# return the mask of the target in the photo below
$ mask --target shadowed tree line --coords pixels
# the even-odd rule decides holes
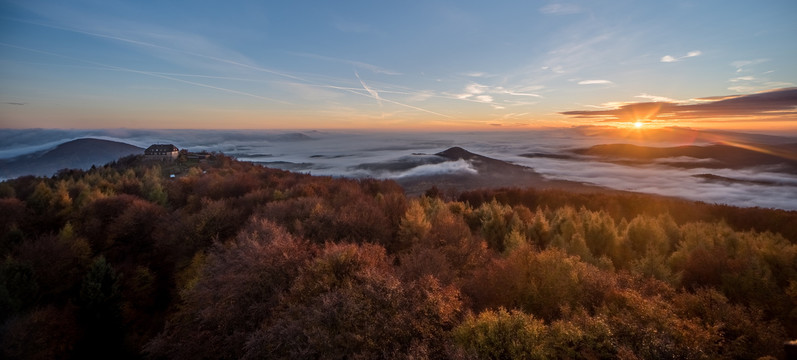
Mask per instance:
[[[609,359],[727,359],[784,357],[782,344],[797,333],[797,212],[737,208],[642,195],[611,193],[582,194],[528,189],[474,190],[445,199],[433,189],[421,198],[407,198],[395,182],[319,177],[266,168],[217,155],[208,164],[151,164],[133,156],[90,171],[65,170],[50,178],[24,177],[0,183],[0,344],[3,358],[256,359],[262,358]]]

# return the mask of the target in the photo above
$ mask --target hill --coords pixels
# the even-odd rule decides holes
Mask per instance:
[[[487,188],[516,187],[531,187],[543,189],[566,189],[572,191],[610,191],[607,189],[576,182],[560,180],[548,180],[531,168],[476,154],[460,147],[453,147],[433,155],[438,159],[427,160],[427,163],[434,164],[438,166],[464,161],[469,171],[427,172],[418,171],[395,179],[405,190],[408,195],[417,195],[434,186],[440,190],[455,192]],[[400,167],[397,163],[393,167]]]
[[[122,157],[135,154],[142,154],[144,149],[129,144],[106,140],[90,138],[86,138],[69,141],[61,144],[52,149],[18,157],[6,160],[0,160],[0,178],[12,178],[25,175],[50,176],[59,170],[67,168],[72,169],[89,169],[92,165],[99,166],[114,161]]]
[[[409,198],[395,181],[314,176],[274,169],[216,154],[213,161],[160,163],[133,156],[94,169],[60,172],[50,178],[20,177],[0,184],[0,358],[226,359],[359,358],[426,358],[433,359],[510,358],[507,354],[538,354],[539,358],[633,359],[692,358],[733,359],[784,357],[783,342],[797,337],[797,212],[713,205],[641,194],[532,188],[487,189]],[[454,148],[429,156],[440,161],[408,169],[416,172],[440,166],[468,169],[448,174],[477,176],[486,171],[524,174],[532,179],[539,176],[532,170]]]
[[[629,164],[644,164],[654,162],[675,167],[688,168],[722,168],[737,169],[768,165],[783,165],[789,169],[783,169],[791,173],[797,173],[797,144],[766,145],[749,146],[741,145],[735,146],[720,144],[702,146],[650,147],[627,144],[606,144],[593,146],[589,148],[574,150],[574,153],[581,155],[595,156],[605,161]]]

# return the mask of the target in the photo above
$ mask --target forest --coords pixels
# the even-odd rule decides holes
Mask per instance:
[[[271,169],[216,154],[207,161],[148,162],[136,155],[91,170],[63,170],[51,178],[26,176],[0,183],[0,357],[8,359],[72,359],[95,358],[134,359],[371,359],[375,358],[440,359],[730,359],[785,358],[784,342],[797,338],[797,212],[707,204],[657,196],[615,192],[571,193],[559,190],[509,189],[470,191],[454,194],[431,188],[421,197],[408,197],[394,181],[322,177]]]

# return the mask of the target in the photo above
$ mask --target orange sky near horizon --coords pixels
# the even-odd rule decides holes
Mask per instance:
[[[117,2],[34,0],[8,0],[0,4],[0,128],[271,129],[340,129],[432,131],[492,131],[592,125],[630,126],[639,121],[646,128],[666,126],[793,133],[797,132],[797,49],[794,45],[796,1],[777,1],[761,3],[708,0],[685,5],[665,2],[577,1],[564,5],[557,2],[405,2],[347,3],[311,2],[313,6],[243,0],[234,4],[204,3],[169,7],[155,1]]]

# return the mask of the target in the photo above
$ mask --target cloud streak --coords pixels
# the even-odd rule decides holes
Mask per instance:
[[[634,121],[642,119],[689,119],[764,116],[788,116],[792,118],[797,117],[797,88],[783,88],[769,91],[730,97],[712,97],[702,98],[699,103],[687,104],[681,104],[673,102],[646,102],[625,104],[616,109],[602,110],[581,110],[561,112],[560,114],[578,118],[613,119],[624,121]]]
[[[355,71],[355,75],[356,77],[359,81],[364,89],[375,99],[376,99],[380,106],[382,106],[382,100],[379,95],[379,93],[375,90],[371,88],[362,80],[357,71]]]
[[[585,10],[578,5],[572,4],[552,3],[547,5],[540,8],[539,11],[544,14],[553,15],[566,15],[579,13]]]
[[[402,75],[401,73],[393,70],[388,69],[375,65],[363,62],[337,58],[333,57],[316,54],[309,53],[295,52],[287,52],[297,56],[321,60],[330,62],[347,64],[359,68],[368,70],[374,73],[380,74],[397,76],[398,75]]]
[[[247,62],[216,56],[178,48],[161,45],[150,42],[109,34],[68,27],[58,26],[27,21],[21,21],[34,25],[70,32],[106,39],[157,50],[161,52],[172,52],[243,68],[273,75],[308,85],[322,87],[346,92],[376,99],[379,103],[385,102],[446,118],[451,118],[450,116],[437,112],[403,103],[382,98],[379,94],[360,80],[367,94],[351,88],[316,82],[288,73],[270,69]],[[139,70],[105,64],[54,53],[10,44],[0,43],[0,45],[31,51],[90,64],[101,67],[107,70],[114,70],[140,74],[160,78],[200,87],[208,88],[230,93],[281,103],[290,104],[289,102],[238,90],[176,78],[161,72],[155,72]],[[387,70],[368,64],[318,56],[313,56],[327,60],[344,62],[365,68],[376,73],[398,75],[398,73]]]
[[[71,60],[100,67],[107,70],[119,71],[133,73],[155,77],[200,87],[208,88],[220,91],[259,99],[274,102],[286,104],[290,104],[289,102],[282,100],[263,96],[247,92],[187,80],[177,78],[159,73],[133,69],[105,64],[93,61],[82,59],[41,50],[24,47],[0,42],[0,46],[4,46],[52,56]]]
[[[686,55],[679,57],[675,57],[670,55],[666,55],[661,58],[660,61],[663,62],[667,63],[676,62],[689,58],[700,56],[702,52],[698,50],[694,50],[696,51],[691,51],[686,54]]]
[[[512,97],[530,97],[541,98],[542,96],[528,91],[533,88],[519,89],[509,89],[502,86],[493,86],[485,85],[473,82],[466,86],[463,93],[456,94],[452,94],[452,98],[466,101],[489,104],[495,109],[501,110],[506,108],[502,105],[528,105],[528,103],[513,101],[508,99],[507,96]],[[503,98],[499,105],[497,97]],[[537,86],[532,89],[539,89]]]
[[[596,79],[592,80],[583,80],[578,82],[579,85],[596,85],[609,84],[613,84],[613,82],[609,80],[599,79]]]

